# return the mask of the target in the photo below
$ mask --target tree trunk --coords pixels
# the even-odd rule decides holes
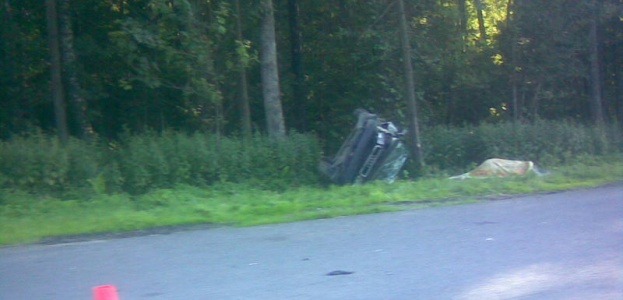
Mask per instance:
[[[419,126],[415,90],[414,76],[412,67],[411,50],[406,19],[406,15],[403,0],[398,0],[400,23],[400,32],[402,49],[405,85],[405,91],[407,98],[407,103],[409,119],[409,127],[408,138],[410,146],[410,152],[412,157],[416,163],[417,168],[421,169],[424,165],[422,153],[422,146],[420,140]]]
[[[623,70],[619,68],[616,72],[615,77],[616,75],[616,80],[615,97],[614,102],[615,100],[615,107],[618,106],[618,113],[617,120],[622,133],[623,131]],[[623,59],[619,56],[615,62],[620,66],[623,65]],[[620,45],[618,48],[623,49]],[[620,53],[622,52],[617,52]]]
[[[77,126],[78,136],[83,139],[89,140],[93,134],[93,130],[88,120],[87,113],[87,104],[84,98],[82,89],[78,79],[77,68],[77,61],[73,42],[74,36],[71,21],[70,0],[60,0],[59,5],[60,36],[63,67],[67,81],[68,97],[71,103],[71,111]]]
[[[486,28],[484,23],[484,19],[483,15],[482,6],[481,0],[474,0],[474,3],[476,10],[478,22],[480,35],[479,40],[481,43],[485,43],[487,39]]]
[[[540,98],[541,94],[542,82],[543,81],[539,80],[535,89],[532,101],[532,120],[534,120],[535,121],[539,119],[539,114]]]
[[[591,91],[591,110],[592,118],[595,123],[600,125],[604,123],[603,108],[602,100],[601,81],[600,71],[599,50],[598,28],[599,14],[599,7],[597,1],[593,0],[592,3],[593,15],[590,22],[589,33],[590,53],[589,57],[590,63]]]
[[[459,31],[462,39],[463,45],[463,49],[461,50],[465,51],[466,49],[468,33],[468,16],[466,6],[466,0],[458,0],[457,7],[458,5],[459,22],[458,27],[459,25]]]
[[[216,79],[216,68],[213,57],[214,52],[211,47],[207,47],[209,48],[208,54],[210,58],[207,61],[207,65],[205,66],[205,70],[204,77],[212,84],[215,91],[215,96],[210,99],[211,103],[205,103],[204,110],[204,119],[207,120],[208,118],[207,111],[206,107],[210,104],[214,104],[214,112],[215,124],[214,133],[219,137],[223,135],[225,120],[224,113],[223,100],[220,83],[218,79]]]
[[[212,130],[217,137],[223,136],[225,122],[223,100],[221,89],[221,83],[218,77],[215,61],[216,57],[213,47],[213,43],[209,42],[210,38],[208,34],[203,26],[209,23],[209,16],[201,12],[207,10],[201,3],[206,1],[193,0],[187,15],[187,23],[183,25],[182,30],[205,43],[205,48],[203,48],[202,59],[195,61],[196,74],[202,77],[209,86],[212,92],[208,95],[202,94],[197,94],[196,105],[201,108],[201,114],[199,115],[203,128]],[[213,124],[211,129],[208,124]],[[210,122],[213,117],[213,123]]]
[[[518,86],[517,79],[518,75],[517,68],[518,70],[517,53],[517,39],[516,28],[514,27],[513,20],[512,10],[513,4],[513,0],[508,0],[506,10],[506,27],[511,33],[511,65],[512,69],[510,75],[510,80],[512,96],[512,104],[513,122],[517,122],[519,119],[519,113],[520,111],[518,97]]]
[[[67,141],[68,137],[64,91],[62,83],[61,70],[59,43],[58,16],[56,0],[46,0],[45,4],[46,6],[47,31],[48,35],[48,42],[50,54],[50,76],[51,74],[50,90],[53,100],[56,126],[60,140],[64,143]]]
[[[292,84],[293,94],[293,105],[297,122],[297,129],[301,131],[307,131],[307,121],[304,91],[303,90],[304,84],[302,65],[302,37],[299,25],[299,20],[300,12],[298,0],[288,0],[288,10],[290,35],[291,55],[291,66],[294,79]]]
[[[239,105],[241,124],[241,130],[244,137],[250,137],[252,133],[251,121],[250,106],[248,92],[248,86],[247,75],[246,71],[247,65],[244,58],[240,53],[239,62],[239,74],[240,92]],[[236,22],[237,38],[239,42],[243,43],[242,25],[241,21],[242,19],[240,5],[239,0],[235,0],[236,10]]]
[[[512,70],[511,76],[510,80],[511,80],[512,102],[512,106],[513,122],[517,122],[519,119],[519,110],[520,112],[518,97],[517,75],[517,74],[516,70]],[[515,58],[513,54],[513,56],[513,61]],[[513,64],[514,68],[515,64]],[[515,47],[514,44],[513,47]]]
[[[263,16],[261,28],[261,49],[260,53],[262,82],[264,104],[268,133],[271,138],[280,138],[285,137],[285,127],[281,100],[280,95],[277,55],[273,6],[272,0],[262,0],[262,10]]]
[[[442,92],[441,94],[445,103],[445,123],[448,127],[453,124],[455,119],[455,112],[454,114],[455,106],[455,94],[452,87],[454,80],[455,72],[449,71],[444,71],[444,74],[442,86]]]

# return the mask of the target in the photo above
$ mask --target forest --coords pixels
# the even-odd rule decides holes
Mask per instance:
[[[586,126],[605,126],[620,133],[623,116],[623,3],[619,0],[348,0],[326,1],[292,0],[19,0],[2,0],[0,7],[0,138],[6,151],[0,183],[6,186],[20,182],[32,185],[37,179],[18,180],[17,167],[10,165],[8,145],[33,134],[45,140],[44,149],[56,144],[50,137],[57,137],[61,145],[77,141],[104,141],[108,149],[139,142],[156,147],[151,138],[183,133],[189,145],[197,135],[208,135],[217,141],[256,136],[279,137],[292,135],[297,142],[286,151],[319,150],[305,158],[313,163],[323,151],[333,152],[352,128],[354,109],[365,108],[410,129],[421,127],[424,153],[429,165],[440,167],[467,164],[499,150],[472,154],[483,146],[469,139],[472,128],[510,130],[537,128],[544,144],[555,139],[573,144],[574,135],[565,135],[567,131],[576,132],[587,139],[597,139]],[[446,128],[454,128],[467,136],[460,139],[442,139]],[[103,170],[92,170],[80,175],[62,175],[68,177],[95,178]],[[576,147],[560,149],[562,157],[576,155]],[[294,172],[296,164],[278,167],[282,173]],[[124,173],[121,158],[110,173]],[[50,187],[70,180],[64,177],[47,183]],[[128,185],[132,178],[125,174],[117,185]],[[522,158],[540,149],[520,149]],[[200,175],[223,181],[221,173],[209,175]],[[606,153],[605,149],[591,149],[589,154]],[[161,151],[166,158],[177,150]],[[607,142],[613,139],[608,135],[600,137]],[[547,135],[548,128],[560,136]]]

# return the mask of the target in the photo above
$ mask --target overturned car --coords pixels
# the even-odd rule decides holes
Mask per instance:
[[[381,120],[378,116],[363,109],[358,109],[354,111],[357,118],[356,126],[333,158],[327,158],[320,162],[319,170],[334,182],[338,184],[345,184],[360,183],[375,180],[384,180],[390,182],[394,181],[405,162],[408,156],[408,152],[403,142],[404,131],[400,131],[392,122]]]

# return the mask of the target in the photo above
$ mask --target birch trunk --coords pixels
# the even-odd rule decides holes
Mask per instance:
[[[261,28],[261,49],[260,54],[263,95],[268,135],[272,138],[281,138],[285,137],[285,127],[280,93],[275,32],[275,24],[272,0],[262,0],[263,18]]]

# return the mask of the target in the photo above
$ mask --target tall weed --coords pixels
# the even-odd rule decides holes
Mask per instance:
[[[97,175],[102,151],[96,146],[96,142],[87,142],[71,139],[63,146],[57,138],[39,133],[27,136],[16,137],[8,141],[0,141],[0,187],[30,191],[35,191],[39,193],[55,193],[67,191],[73,188],[81,188],[89,185],[87,180]]]
[[[316,168],[321,152],[318,141],[313,135],[291,133],[287,138],[275,140],[259,135],[244,139],[198,133],[189,134],[173,131],[166,131],[161,133],[128,134],[117,141],[106,141],[95,139],[89,142],[71,139],[63,146],[56,137],[38,133],[0,141],[0,190],[19,190],[31,193],[56,195],[75,199],[110,193],[142,194],[152,190],[185,185],[196,186],[240,184],[258,189],[283,190],[293,186],[316,185],[321,181]],[[615,125],[602,127],[588,126],[567,122],[540,121],[532,124],[517,124],[507,123],[460,127],[433,127],[422,130],[426,164],[433,173],[452,173],[461,172],[489,158],[495,157],[511,159],[531,160],[546,168],[566,163],[580,157],[599,156],[621,151],[623,138],[620,129]]]
[[[317,139],[310,135],[292,133],[286,139],[274,140],[258,135],[246,140],[198,133],[188,134],[171,131],[160,133],[153,132],[137,135],[128,135],[115,142],[70,140],[64,145],[54,136],[35,134],[0,142],[0,189],[13,189],[45,194],[66,195],[72,197],[111,192],[123,192],[139,194],[155,189],[168,188],[181,184],[201,186],[227,182],[238,183],[250,183],[268,189],[282,189],[292,186],[318,183],[316,164],[321,157]]]
[[[423,130],[423,136],[426,164],[433,170],[457,171],[477,164],[488,158],[501,158],[533,161],[542,166],[549,167],[567,163],[579,157],[608,155],[612,152],[620,152],[622,136],[620,129],[616,125],[602,126],[590,126],[564,121],[540,121],[529,124],[514,123],[484,124],[478,126],[456,127],[434,127]]]

